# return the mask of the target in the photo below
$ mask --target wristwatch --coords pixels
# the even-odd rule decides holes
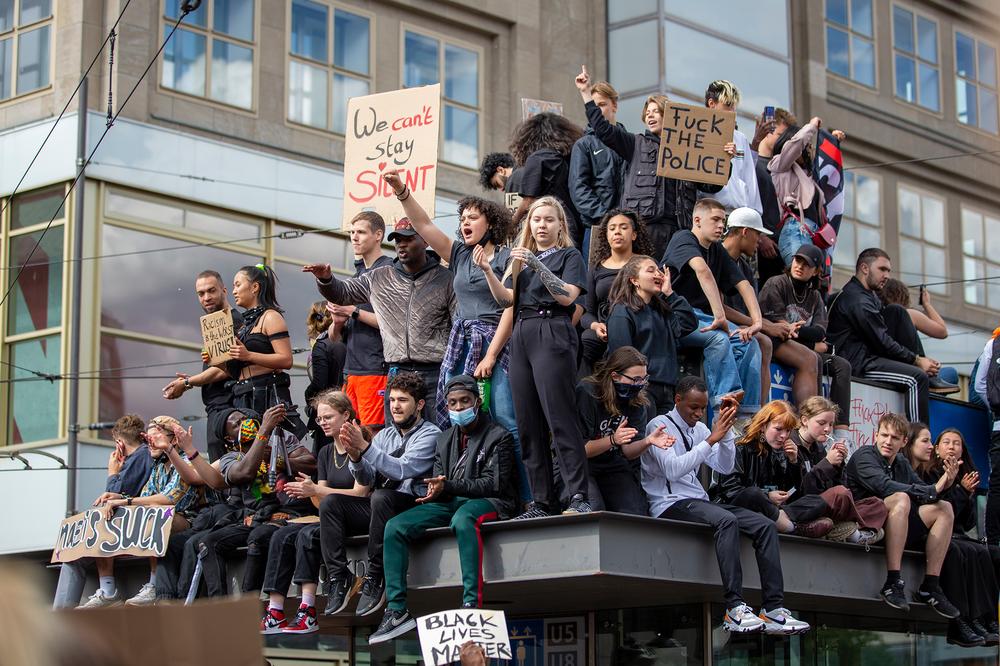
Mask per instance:
[[[183,384],[186,390],[192,388],[189,378],[185,377],[183,381]]]
[[[358,320],[360,317],[360,311],[358,308],[354,308],[356,309],[351,313],[350,317],[355,320]]]

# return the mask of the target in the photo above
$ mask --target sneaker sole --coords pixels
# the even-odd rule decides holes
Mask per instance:
[[[723,629],[731,633],[738,633],[742,634],[747,633],[756,633],[761,631],[764,627],[763,622],[762,624],[749,627],[742,627],[733,623],[728,622],[724,622]]]
[[[885,603],[891,607],[895,609],[904,611],[908,613],[910,609],[908,604],[899,605],[889,600],[885,595],[880,593],[880,596]]]
[[[986,645],[984,642],[965,642],[950,638],[946,640],[948,644],[955,645],[960,647],[967,648],[982,647]]]
[[[280,634],[284,633],[285,627],[274,627],[266,629],[261,629],[260,632],[261,635],[269,635]]]
[[[928,388],[929,392],[934,393],[940,395],[947,395],[960,392],[961,389],[958,387],[950,387],[948,388]]]
[[[416,629],[416,620],[412,618],[389,631],[377,636],[372,636],[368,639],[370,645],[383,643],[396,638],[412,630]]]
[[[111,603],[100,606],[90,606],[92,607],[80,606],[76,607],[75,610],[98,610],[106,608],[110,608],[121,607],[125,605],[123,601],[116,601]]]
[[[763,629],[764,633],[771,635],[795,635],[804,634],[811,630],[809,626],[801,628],[790,628],[785,625],[781,625],[769,623],[765,623]]]
[[[947,619],[956,619],[960,616],[960,612],[956,611],[953,615],[946,614],[941,610],[936,602],[926,602],[928,606],[938,614],[943,617]]]
[[[285,634],[306,634],[316,632],[319,630],[318,624],[315,624],[305,629],[293,629],[289,627],[282,629],[280,633]]]
[[[332,616],[340,613],[344,611],[348,606],[353,595],[347,594],[344,599],[340,606],[336,608],[324,608],[322,615],[327,616]]]
[[[138,600],[138,601],[130,599],[124,602],[124,606],[148,606],[155,605],[157,601],[156,599],[146,600]]]
[[[378,602],[374,604],[369,608],[363,610],[359,609],[355,613],[357,617],[364,617],[372,614],[376,612],[381,609],[385,605],[386,599],[386,594],[384,591]]]

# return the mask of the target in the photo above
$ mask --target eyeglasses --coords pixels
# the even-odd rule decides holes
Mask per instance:
[[[643,376],[635,377],[631,376],[621,373],[614,373],[619,375],[619,376],[628,380],[633,384],[638,385],[644,385],[648,383],[649,378],[648,374]]]
[[[314,420],[318,423],[332,422],[336,420],[336,419],[340,417],[336,415],[332,416],[321,416],[317,415]]]

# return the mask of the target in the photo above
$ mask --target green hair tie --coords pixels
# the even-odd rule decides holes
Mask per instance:
[[[265,264],[261,263],[259,263],[255,265],[255,267],[262,271],[264,271],[267,269],[266,268]]]

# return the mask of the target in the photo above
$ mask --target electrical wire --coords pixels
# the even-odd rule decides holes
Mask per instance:
[[[920,163],[948,159],[994,154],[1000,154],[1000,150],[995,149],[993,150],[987,150],[953,154],[930,157],[899,160],[865,165],[860,165],[849,167],[843,167],[844,171],[859,169],[863,170],[898,165]]]

